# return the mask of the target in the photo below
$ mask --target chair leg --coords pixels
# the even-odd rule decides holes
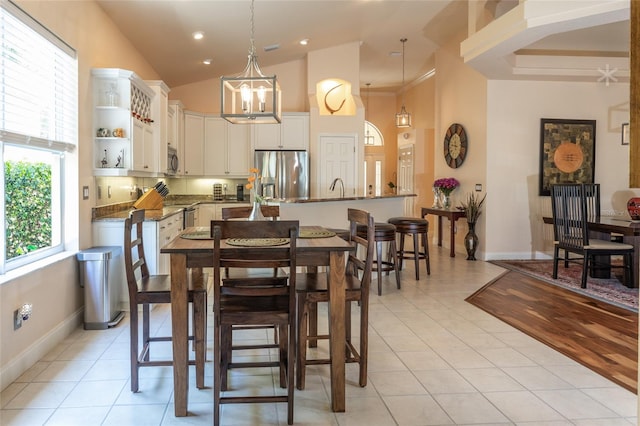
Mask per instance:
[[[554,250],[553,269],[552,277],[553,279],[557,279],[558,275],[559,253],[559,248],[555,246]]]
[[[289,332],[288,327],[285,323],[284,325],[278,325],[280,340],[278,345],[279,349],[279,363],[280,385],[281,388],[287,388],[287,374],[289,361],[294,362],[295,358],[288,356],[289,348]]]
[[[364,388],[367,384],[368,362],[368,302],[361,303],[360,326],[360,338],[359,353],[360,357],[359,364],[359,385]]]
[[[351,357],[355,356],[355,354],[351,354],[350,346],[349,346],[352,342],[352,332],[351,309],[351,302],[347,301],[345,305],[345,332],[346,342],[349,344],[345,345],[345,359],[349,359]]]
[[[214,426],[218,426],[220,423],[220,400],[222,389],[222,377],[221,358],[223,352],[221,338],[221,326],[219,323],[219,317],[213,320],[215,321],[214,328],[213,342],[214,350],[214,358],[213,362],[214,366],[213,383],[213,395],[214,399],[213,416],[214,416],[213,421]]]
[[[307,338],[308,321],[307,320],[309,315],[310,315],[304,295],[297,295],[297,304],[298,308],[297,317],[298,330],[297,328],[298,340],[297,345],[298,348],[296,362],[296,386],[298,390],[303,390],[305,386]]]
[[[198,389],[204,389],[204,382],[206,355],[206,328],[207,298],[206,293],[202,293],[197,293],[194,295],[193,308],[193,322],[196,364],[196,385]]]
[[[292,426],[294,419],[294,390],[295,383],[294,374],[294,364],[296,349],[295,350],[296,332],[296,325],[290,315],[289,325],[283,327],[286,331],[288,327],[288,334],[281,334],[280,336],[281,340],[287,341],[287,383],[286,381],[287,389],[287,423]]]
[[[138,317],[138,306],[133,302],[130,309],[130,357],[131,379],[131,392],[139,392],[139,384],[138,373],[139,369],[138,365],[139,347]]]
[[[314,336],[318,336],[318,304],[315,302],[305,302],[305,310],[306,316],[305,320],[308,324],[308,332],[307,336],[309,336],[307,339],[309,348],[313,348],[317,347],[317,338]],[[307,331],[305,328],[305,334]]]
[[[143,338],[142,340],[143,344],[143,348],[149,348],[145,352],[143,359],[145,361],[149,361],[150,349],[150,307],[148,303],[144,303],[143,306]]]
[[[377,266],[376,269],[377,269],[378,287],[378,295],[381,296],[382,294],[382,242],[378,241],[377,243],[376,241],[376,258],[375,262]]]
[[[583,263],[583,267],[581,281],[581,288],[586,288],[587,286],[587,277],[589,265],[589,262],[591,258],[592,257],[590,253],[586,252],[584,254]]]
[[[221,326],[220,347],[220,353],[216,364],[220,364],[220,376],[219,380],[221,384],[221,390],[225,392],[228,388],[228,369],[232,356],[232,326],[226,325]]]
[[[419,262],[420,258],[419,245],[419,238],[418,234],[412,234],[414,255],[415,271],[415,276],[416,280],[419,280]]]
[[[430,275],[430,258],[428,244],[428,236],[426,232],[422,234],[422,241],[425,259],[427,275]]]
[[[390,241],[391,246],[391,253],[392,255],[395,272],[396,277],[397,289],[401,289],[400,278],[400,270],[398,267],[398,261],[397,250],[395,240]]]
[[[405,248],[405,235],[404,233],[400,233],[400,237],[399,242],[400,245],[398,250],[400,255],[399,258],[399,263],[397,267],[397,270],[401,270],[403,268],[403,264]],[[390,247],[390,252],[389,252],[391,255],[391,244]]]

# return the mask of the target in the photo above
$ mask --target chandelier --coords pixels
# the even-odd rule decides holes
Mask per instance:
[[[250,46],[247,66],[241,74],[231,77],[221,77],[221,117],[234,124],[247,124],[251,123],[262,124],[281,123],[281,90],[275,75],[271,76],[264,76],[258,65],[256,51],[254,43],[254,0],[251,0],[251,19]]]
[[[407,112],[404,103],[404,99],[405,71],[405,44],[408,38],[403,38],[400,40],[402,43],[402,104],[400,112],[396,114],[396,126],[399,128],[406,128],[411,127],[411,114]]]

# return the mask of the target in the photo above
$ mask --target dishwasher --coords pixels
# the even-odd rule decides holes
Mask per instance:
[[[195,226],[195,220],[196,208],[194,207],[188,207],[184,209],[183,226],[184,229]]]

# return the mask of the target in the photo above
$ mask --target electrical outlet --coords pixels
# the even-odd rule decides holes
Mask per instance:
[[[23,320],[22,321],[22,316],[20,315],[19,310],[15,310],[14,313],[14,330],[19,330],[17,329],[21,328]]]
[[[111,186],[109,185],[107,188],[107,192],[108,198],[111,198],[112,194]]]

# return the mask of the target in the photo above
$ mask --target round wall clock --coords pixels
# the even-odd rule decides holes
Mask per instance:
[[[447,164],[452,168],[456,168],[462,165],[466,157],[466,153],[468,148],[468,142],[466,133],[462,125],[454,122],[447,130],[444,140],[444,157]]]

